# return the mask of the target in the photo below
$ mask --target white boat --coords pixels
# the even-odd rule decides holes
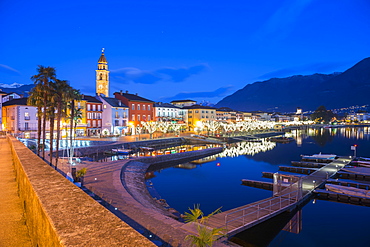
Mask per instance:
[[[353,187],[349,187],[345,186],[330,184],[326,184],[325,187],[327,190],[342,194],[357,196],[362,197],[370,198],[370,190],[366,190]]]
[[[112,152],[116,154],[123,154],[128,155],[132,153],[133,151],[130,149],[112,149]]]
[[[319,159],[324,160],[334,160],[337,156],[338,155],[330,154],[321,154],[321,151],[319,154],[309,155],[304,155],[303,154],[302,159],[308,159],[315,160]]]

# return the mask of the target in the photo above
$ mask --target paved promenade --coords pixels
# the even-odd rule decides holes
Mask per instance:
[[[21,199],[19,198],[17,184],[15,180],[15,174],[10,147],[6,139],[0,137],[0,247],[6,247],[10,246],[15,247],[23,247],[32,246],[31,241],[25,221],[25,217]]]

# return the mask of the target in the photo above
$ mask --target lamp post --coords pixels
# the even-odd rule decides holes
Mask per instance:
[[[356,157],[356,153],[357,149],[356,151],[357,147],[357,144],[356,144],[352,146],[351,145],[351,150],[355,151],[354,152],[354,157]]]

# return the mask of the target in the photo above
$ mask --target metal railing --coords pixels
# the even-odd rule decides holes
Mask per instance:
[[[235,228],[234,230],[241,227],[245,226],[247,223],[251,223],[267,216],[273,213],[282,209],[290,206],[298,202],[301,198],[301,194],[299,190],[295,190],[284,194],[277,197],[271,197],[270,199],[262,201],[256,204],[250,205],[246,207],[233,212],[229,213],[225,215],[225,226],[228,233],[229,231],[229,224],[233,222],[237,221],[243,225]],[[249,209],[253,209],[252,213]]]

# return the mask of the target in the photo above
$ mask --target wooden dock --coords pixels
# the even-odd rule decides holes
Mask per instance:
[[[309,161],[303,162],[305,161],[291,161],[292,166],[298,167],[315,168],[320,168],[326,165],[324,164],[326,163],[307,162]]]
[[[317,199],[335,201],[345,203],[359,205],[366,206],[370,207],[370,198],[367,198],[358,196],[343,194],[330,191],[322,189],[317,189],[313,192],[317,195]]]
[[[288,210],[291,210],[310,199],[313,194],[313,190],[325,183],[327,179],[333,176],[342,168],[351,162],[351,158],[347,157],[342,157],[326,164],[321,168],[313,172],[309,175],[301,178],[301,186],[291,186],[280,192],[277,196],[273,196],[269,198],[227,211],[211,216],[207,222],[207,227],[214,228],[220,228],[224,229],[224,233],[230,236],[245,230],[256,225],[281,213]]]

